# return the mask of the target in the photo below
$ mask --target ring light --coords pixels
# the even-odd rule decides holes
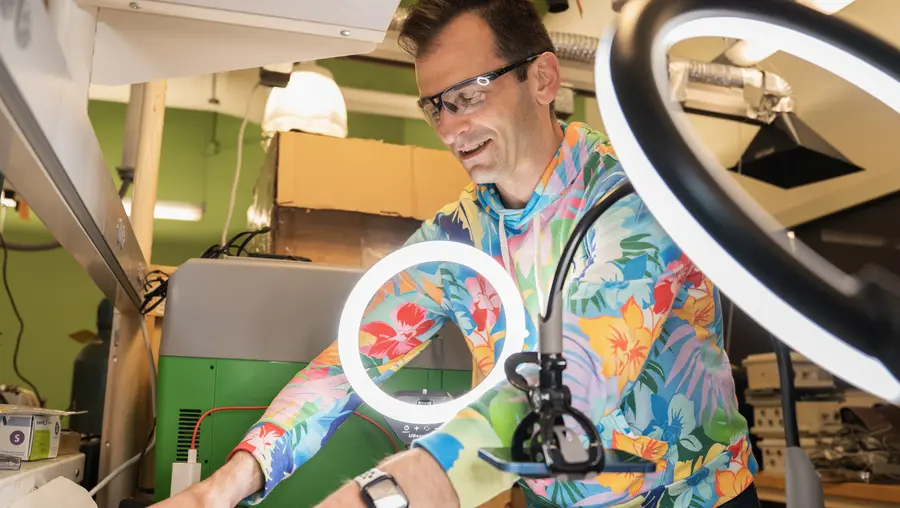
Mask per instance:
[[[595,61],[596,94],[604,123],[627,176],[656,219],[684,251],[739,307],[785,344],[837,376],[866,391],[894,403],[900,402],[900,332],[890,321],[891,305],[900,299],[892,292],[841,272],[804,246],[792,247],[782,227],[751,198],[696,137],[681,106],[669,97],[665,57],[670,46],[687,38],[708,36],[771,41],[784,51],[826,69],[853,84],[900,113],[900,55],[896,49],[850,25],[791,2],[752,2],[745,0],[675,0],[663,2],[633,1],[625,5],[617,30],[610,30],[600,43]]]
[[[474,247],[452,241],[430,241],[407,246],[391,253],[372,266],[362,277],[349,295],[341,316],[338,341],[339,358],[351,387],[366,404],[386,417],[413,424],[436,424],[446,422],[506,378],[503,366],[508,356],[523,350],[526,333],[525,310],[515,282],[497,261]],[[427,406],[400,401],[381,390],[366,372],[359,354],[359,330],[366,309],[373,296],[389,280],[397,274],[415,265],[430,262],[458,263],[476,271],[492,285],[500,298],[506,317],[507,330],[501,354],[488,376],[476,387],[463,396],[450,401]]]

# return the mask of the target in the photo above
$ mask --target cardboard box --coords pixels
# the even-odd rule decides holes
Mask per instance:
[[[301,209],[284,207],[277,209],[273,231],[275,253],[310,258],[313,262],[337,265],[368,268],[389,253],[399,248],[420,225],[419,220],[388,217],[353,212]]]
[[[471,181],[468,174],[458,161],[449,152],[417,147],[411,148],[412,162],[413,216],[422,220],[430,218],[447,204],[457,200],[460,194]]]
[[[20,458],[25,461],[31,461],[58,457],[61,432],[61,417],[80,413],[11,405],[0,405],[0,455],[6,455]]]
[[[267,160],[267,166],[275,162],[274,202],[278,207],[286,207],[357,212],[376,215],[410,218],[424,220],[431,217],[443,206],[456,200],[469,181],[467,173],[449,151],[385,143],[367,139],[339,138],[296,132],[280,133],[269,151],[277,151],[276,161]],[[266,197],[260,188],[273,185],[269,176],[259,181],[258,190],[261,198]]]

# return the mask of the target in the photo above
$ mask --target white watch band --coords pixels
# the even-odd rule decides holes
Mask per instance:
[[[379,478],[387,476],[387,474],[377,468],[373,468],[359,475],[354,479],[361,489],[373,481]]]

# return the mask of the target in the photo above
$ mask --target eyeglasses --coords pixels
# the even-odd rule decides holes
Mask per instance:
[[[535,55],[484,74],[462,81],[433,96],[420,98],[417,102],[427,121],[433,126],[439,125],[441,110],[445,108],[449,112],[453,114],[467,114],[476,111],[484,105],[492,83],[500,77],[524,65],[529,64],[541,55]]]

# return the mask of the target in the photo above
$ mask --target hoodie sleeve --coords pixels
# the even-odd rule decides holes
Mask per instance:
[[[299,371],[274,399],[259,421],[252,427],[232,453],[246,451],[256,458],[264,474],[265,484],[263,489],[246,499],[245,503],[254,505],[263,501],[276,485],[313,457],[339,427],[361,404],[359,397],[353,393],[340,365],[337,342],[334,342],[303,369]],[[399,274],[383,286],[370,303],[362,322],[360,333],[360,354],[371,378],[381,384],[426,347],[430,338],[441,328],[447,316],[441,306],[442,296],[440,275],[424,264]],[[406,244],[427,240],[432,235],[424,226]]]
[[[636,262],[622,269],[622,253],[615,250],[621,245],[634,246],[653,252],[671,249],[671,241],[637,196],[628,196],[615,205],[597,221],[589,231],[579,252],[563,298],[567,315],[565,337],[567,344],[566,356],[571,358],[565,380],[572,390],[574,404],[602,428],[605,415],[612,414],[621,403],[621,392],[610,390],[609,396],[586,400],[579,395],[590,391],[589,384],[620,386],[619,381],[606,367],[613,355],[605,351],[594,351],[602,356],[603,366],[589,372],[582,367],[592,364],[579,357],[580,349],[596,349],[601,342],[594,322],[581,317],[586,307],[596,302],[632,301],[668,275],[664,265],[644,256],[639,270]],[[529,410],[524,394],[505,381],[488,392],[481,399],[430,434],[417,440],[414,445],[428,451],[442,467],[450,479],[463,508],[477,506],[508,490],[519,478],[515,475],[503,473],[478,458],[478,450],[483,447],[509,447],[516,426]],[[611,172],[588,193],[582,213],[623,179],[623,174]],[[631,319],[630,307],[609,305],[600,322],[620,323]],[[544,495],[549,488],[550,482],[539,481],[528,484]],[[535,384],[537,373],[536,365],[522,373]],[[648,343],[655,340],[660,328],[649,327],[646,339]],[[604,445],[610,448],[610,444],[604,435]]]

